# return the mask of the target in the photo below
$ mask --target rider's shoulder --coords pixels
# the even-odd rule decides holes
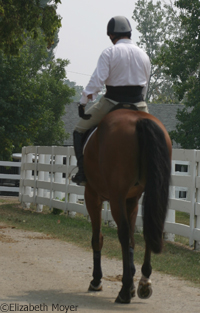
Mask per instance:
[[[106,54],[104,55],[109,54],[112,52],[114,46],[110,46],[108,47],[103,50],[101,54],[103,55]]]
[[[110,46],[104,49],[101,54],[102,57],[107,56],[107,57],[111,57],[112,55],[116,55],[116,53],[120,53],[117,51],[120,50],[120,47],[116,45],[111,45],[113,46]]]

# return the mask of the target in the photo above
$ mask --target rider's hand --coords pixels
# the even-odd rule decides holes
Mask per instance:
[[[87,98],[90,100],[94,99],[93,98],[93,94],[89,94],[88,96],[87,94]]]
[[[85,114],[85,106],[81,104],[80,103],[78,107],[79,115],[80,117],[86,120],[89,120],[90,119],[92,115],[90,114]]]

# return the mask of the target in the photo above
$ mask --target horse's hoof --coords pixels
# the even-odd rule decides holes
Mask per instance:
[[[130,303],[130,299],[125,300],[127,299],[122,299],[122,298],[119,294],[115,301],[115,303],[127,304]]]
[[[140,299],[147,299],[151,297],[153,291],[151,285],[150,286],[147,282],[147,284],[139,285],[137,290],[137,294]]]
[[[88,291],[97,291],[95,292],[100,291],[102,291],[102,283],[100,282],[101,283],[97,286],[94,286],[92,283],[92,281],[89,286]]]

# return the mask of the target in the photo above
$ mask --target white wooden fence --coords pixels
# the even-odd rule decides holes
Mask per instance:
[[[50,208],[56,208],[64,210],[66,212],[76,212],[81,213],[86,216],[88,215],[86,207],[84,202],[77,201],[78,197],[84,199],[84,187],[79,187],[72,183],[70,178],[72,173],[76,173],[76,161],[74,155],[74,151],[73,147],[38,147],[24,147],[22,150],[21,173],[20,183],[19,200],[26,205],[33,203],[37,205],[37,210],[41,211],[44,204]],[[172,173],[172,177],[170,189],[170,195],[169,210],[165,225],[165,232],[183,236],[189,238],[190,246],[194,245],[196,249],[200,249],[200,150],[189,150],[173,149]],[[179,211],[188,213],[190,217],[190,225],[188,226],[175,222],[175,211]],[[108,204],[104,203],[102,214],[102,218],[106,221],[112,221],[113,219]],[[136,224],[138,226],[142,226],[141,207],[139,211]],[[186,172],[182,172],[177,166],[187,167]],[[185,199],[180,199],[177,193],[182,193]],[[62,163],[64,159],[66,164]]]
[[[11,173],[0,173],[0,192],[5,193],[5,192],[12,193],[19,193],[19,186],[20,174],[21,162],[1,161],[0,162],[0,167],[12,169],[13,167],[18,168],[17,174]],[[19,159],[18,157],[17,159]],[[11,171],[12,173],[12,170]]]

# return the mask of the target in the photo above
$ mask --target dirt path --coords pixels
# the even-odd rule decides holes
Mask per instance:
[[[21,305],[31,305],[28,310],[34,312],[38,311],[59,312],[76,312],[80,313],[101,312],[125,312],[176,313],[180,312],[185,313],[195,313],[199,312],[200,300],[200,289],[191,287],[185,282],[174,278],[170,276],[153,272],[152,276],[153,290],[153,296],[148,300],[141,300],[136,296],[129,305],[123,305],[115,304],[114,301],[120,289],[121,283],[118,276],[122,273],[122,265],[120,261],[112,260],[103,257],[102,262],[102,266],[104,275],[103,284],[103,291],[98,293],[92,293],[87,291],[88,286],[91,279],[92,267],[92,252],[88,252],[72,244],[49,238],[49,237],[40,233],[29,232],[10,228],[0,224],[0,312],[4,312],[8,311],[8,305],[12,304],[9,311],[19,312],[20,309],[27,309],[27,307]],[[140,267],[137,267],[136,284],[140,278]]]

